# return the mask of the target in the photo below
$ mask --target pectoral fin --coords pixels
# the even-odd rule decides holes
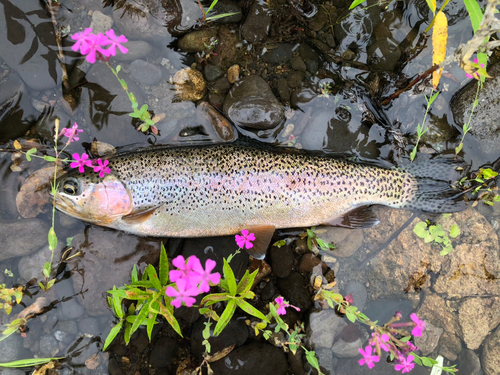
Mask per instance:
[[[347,228],[368,228],[378,224],[379,222],[372,209],[372,206],[362,206],[354,209],[340,216],[337,216],[330,219],[322,225],[328,225]]]
[[[159,205],[146,209],[142,210],[134,211],[127,215],[122,217],[122,220],[128,224],[137,224],[142,223],[149,219],[153,214],[161,205]]]
[[[254,258],[259,260],[264,259],[271,240],[276,228],[273,226],[251,226],[249,227],[245,227],[250,233],[254,233],[256,238],[253,242],[253,247],[246,251]]]

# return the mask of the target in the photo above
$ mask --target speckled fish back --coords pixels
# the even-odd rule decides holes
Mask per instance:
[[[351,163],[326,157],[311,156],[303,153],[271,152],[266,150],[228,145],[210,147],[195,147],[151,150],[127,154],[109,159],[111,171],[124,183],[131,193],[134,209],[138,211],[154,207],[158,207],[147,222],[128,229],[123,222],[119,229],[150,235],[187,237],[232,234],[246,227],[254,225],[272,225],[279,228],[308,226],[326,223],[356,207],[371,204],[382,204],[394,207],[412,207],[418,184],[411,174],[404,171]]]

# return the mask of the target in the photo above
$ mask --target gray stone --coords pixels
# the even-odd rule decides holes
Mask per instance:
[[[344,296],[352,293],[353,300],[353,304],[357,307],[359,311],[363,311],[365,305],[367,300],[367,291],[365,285],[358,281],[354,280],[350,280],[343,289],[342,295]]]
[[[78,323],[78,328],[80,332],[80,333],[93,335],[94,336],[98,336],[100,333],[100,329],[98,320],[92,317],[88,317],[81,319]]]
[[[488,73],[492,78],[485,81],[478,95],[478,105],[475,109],[471,121],[472,129],[468,132],[476,138],[480,145],[481,150],[488,154],[497,154],[500,140],[500,112],[498,104],[498,95],[500,87],[500,64],[497,63],[488,69]],[[458,127],[462,127],[469,119],[477,89],[477,81],[472,79],[466,86],[453,96],[450,105],[454,120]]]
[[[368,337],[365,331],[366,338],[358,338],[352,342],[347,342],[341,339],[335,342],[331,349],[334,355],[339,358],[348,358],[355,357],[359,356],[359,350]]]
[[[422,336],[418,337],[418,336],[414,337],[415,344],[421,351],[422,355],[426,356],[432,353],[436,348],[439,342],[440,338],[445,329],[434,326],[431,322],[425,321],[426,328],[425,332]]]
[[[307,68],[305,63],[303,59],[298,55],[292,58],[290,62],[292,69],[303,72],[306,72]]]
[[[8,362],[16,360],[20,358],[22,350],[23,350],[21,337],[17,334],[13,334],[8,337],[0,342],[1,362]]]
[[[270,129],[275,127],[285,120],[283,107],[274,96],[268,84],[259,76],[251,75],[242,78],[234,84],[224,102],[223,109],[225,114],[234,124],[238,126],[259,129]]]
[[[103,33],[103,34],[107,31],[111,29],[114,23],[112,18],[104,14],[100,11],[97,10],[92,13],[92,20],[90,26],[91,27],[94,34]]]
[[[257,43],[263,41],[269,31],[272,19],[272,17],[266,2],[262,0],[254,0],[249,10],[245,21],[241,28],[241,36],[250,43]]]
[[[300,86],[303,78],[304,78],[304,73],[300,71],[290,71],[287,77],[287,82],[288,86],[292,88],[296,88]]]
[[[483,341],[490,333],[494,329],[500,324],[500,297],[494,297],[485,298],[481,297],[470,297],[462,300],[458,310],[458,317],[461,327],[462,327],[463,339],[468,348],[474,350],[479,348]]]
[[[327,228],[327,232],[321,236],[323,239],[329,242],[333,242],[337,248],[332,251],[332,255],[339,257],[348,257],[354,254],[361,246],[364,240],[363,231],[359,230],[355,230],[343,228]]]
[[[224,75],[224,70],[219,67],[214,65],[209,64],[205,66],[204,71],[204,76],[207,81],[210,82],[214,81],[218,79]]]
[[[71,283],[71,279],[64,279],[54,284],[53,288],[61,302],[58,306],[58,313],[61,319],[75,319],[79,317],[84,314],[84,309],[76,300],[74,296],[74,290]]]
[[[148,42],[142,41],[129,41],[124,45],[128,50],[128,52],[124,54],[117,47],[116,54],[113,58],[119,61],[132,61],[146,57],[147,57],[153,52],[153,47]]]
[[[50,250],[48,245],[40,250],[33,254],[25,256],[21,258],[18,264],[18,270],[20,275],[25,281],[29,281],[34,278],[40,281],[44,279],[42,272],[43,270],[43,266],[46,262],[50,261],[52,252]],[[61,245],[57,247],[62,249]]]
[[[50,334],[44,334],[40,339],[40,351],[42,355],[42,357],[55,357],[56,355],[59,351],[59,346],[58,342],[54,336]]]
[[[290,44],[286,44],[282,43],[277,46],[277,47],[270,50],[265,53],[261,58],[266,62],[275,65],[285,64],[289,62],[292,58],[292,54],[294,46]]]
[[[282,349],[277,348],[270,344],[265,343],[254,343],[242,346],[234,350],[225,357],[217,361],[210,364],[214,374],[221,375],[248,375],[263,374],[286,375],[288,371],[288,363],[285,354]]]
[[[479,358],[477,354],[473,351],[469,349],[465,349],[458,355],[458,363],[457,367],[462,374],[473,375],[482,375],[481,367],[481,363]]]
[[[32,253],[47,243],[47,234],[50,227],[48,223],[36,218],[25,219],[14,222],[6,223],[1,224],[2,228],[0,236],[0,261],[11,258],[26,255]]]
[[[335,374],[334,365],[334,359],[332,353],[329,349],[325,348],[319,348],[315,350],[316,359],[317,358],[321,369],[322,367],[328,374],[333,375]]]
[[[291,95],[290,87],[289,87],[286,79],[282,78],[281,78],[277,80],[277,90],[282,102],[286,102],[290,101]]]
[[[135,60],[129,65],[130,75],[138,82],[149,86],[153,86],[158,84],[163,78],[162,72],[160,68],[150,63],[143,60]]]
[[[336,335],[340,333],[347,324],[344,319],[339,317],[332,309],[328,309],[318,312],[314,312],[309,315],[309,325],[307,330],[309,343],[315,347],[313,348],[326,348],[330,349],[332,346]],[[324,328],[328,327],[328,329]]]

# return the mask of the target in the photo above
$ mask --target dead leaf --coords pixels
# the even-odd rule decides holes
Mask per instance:
[[[42,313],[45,308],[48,307],[49,303],[48,299],[44,297],[38,297],[35,302],[23,310],[18,314],[17,313],[16,319],[29,319],[38,314]]]
[[[89,369],[93,370],[95,369],[99,366],[100,362],[100,358],[97,352],[92,357],[88,358],[85,362],[85,366]]]
[[[52,361],[44,365],[38,369],[34,371],[32,375],[45,375],[47,371],[48,370],[53,369],[55,366],[55,361]]]
[[[229,354],[235,347],[236,344],[234,344],[230,346],[225,348],[211,356],[207,356],[206,358],[207,362],[213,362],[217,361],[222,358],[223,358]]]
[[[14,144],[14,148],[17,150],[21,150],[22,148],[22,147],[18,140],[15,140],[13,146]]]
[[[434,25],[432,38],[433,50],[433,65],[439,65],[445,60],[446,56],[446,49],[448,34],[448,25],[446,15],[441,11],[436,14]],[[435,90],[439,83],[443,69],[441,68],[433,72],[433,86]]]
[[[18,211],[23,218],[31,218],[36,217],[39,213],[48,211],[44,206],[49,203],[50,196],[48,191],[54,175],[54,166],[50,167],[44,168],[36,171],[26,179],[16,197],[16,204]],[[60,176],[63,174],[61,167],[58,167],[57,175]]]

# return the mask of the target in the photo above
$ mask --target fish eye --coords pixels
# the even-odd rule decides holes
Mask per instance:
[[[79,187],[79,185],[77,181],[73,179],[69,179],[67,180],[66,180],[62,188],[64,193],[68,194],[69,195],[77,195]]]

